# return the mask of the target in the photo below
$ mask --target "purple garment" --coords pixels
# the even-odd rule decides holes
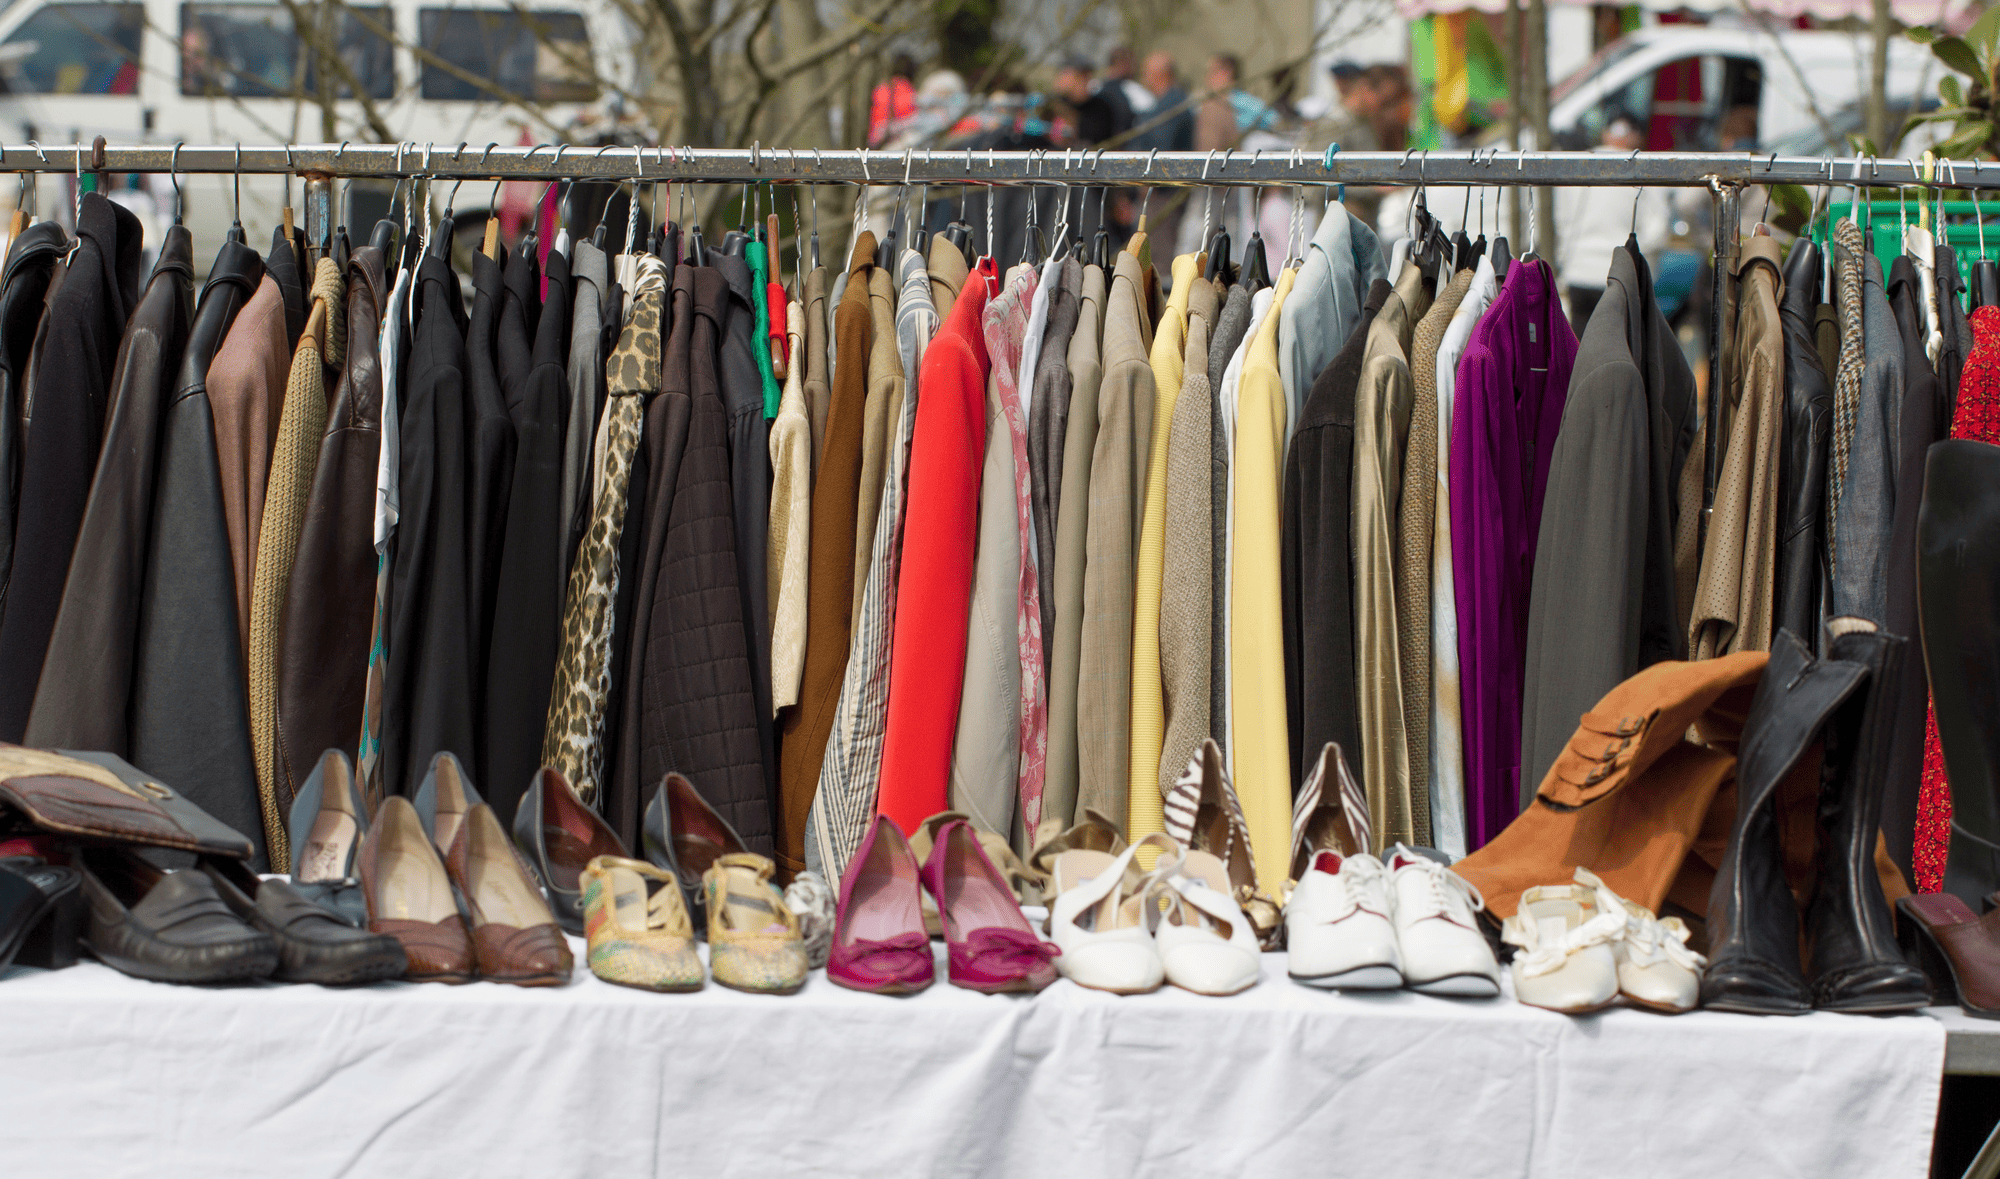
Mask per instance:
[[[1450,440],[1452,554],[1458,617],[1469,848],[1475,850],[1497,835],[1517,814],[1524,656],[1532,572],[1551,455],[1561,421],[1578,342],[1557,298],[1552,271],[1545,262],[1513,265],[1494,303],[1476,325],[1457,367]]]

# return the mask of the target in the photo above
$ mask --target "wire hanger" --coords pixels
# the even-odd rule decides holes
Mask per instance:
[[[175,194],[174,225],[182,225],[184,208],[183,193],[178,173],[177,160],[179,151],[185,141],[176,143],[170,153],[169,176]],[[24,191],[31,191],[24,184]]]
[[[227,241],[244,242],[247,238],[241,221],[240,192],[241,169],[240,171],[241,146],[240,141],[235,145],[233,166],[232,209],[232,226],[227,232]]]

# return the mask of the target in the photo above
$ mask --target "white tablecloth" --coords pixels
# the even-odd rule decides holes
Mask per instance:
[[[749,996],[712,985],[696,995],[657,995],[606,985],[588,974],[577,942],[578,976],[565,989],[390,984],[350,991],[277,985],[212,989],[140,983],[91,962],[58,973],[17,968],[0,976],[6,1067],[0,1070],[0,1171],[12,1176],[390,1177],[901,1176],[1415,1176],[1628,1179],[1635,1176],[1920,1177],[1926,1170],[1946,1042],[1931,1018],[1661,1016],[1623,1008],[1578,1020],[1501,1001],[1452,1001],[1399,992],[1360,998],[1307,989],[1286,979],[1283,955],[1267,955],[1260,986],[1223,1000],[1172,990],[1123,999],[1061,982],[1036,998],[983,996],[943,984],[903,1000],[848,992],[817,974],[795,997]]]

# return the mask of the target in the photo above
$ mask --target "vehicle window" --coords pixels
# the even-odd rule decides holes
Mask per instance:
[[[1653,109],[1646,133],[1646,150],[1677,151],[1756,150],[1759,140],[1759,106],[1761,99],[1761,64],[1750,58],[1705,56],[1668,63],[1656,72]]]
[[[313,38],[298,34],[290,12],[280,5],[255,3],[203,3],[181,5],[181,93],[188,95],[244,97],[307,97],[318,93],[317,56],[304,51]],[[391,29],[389,8],[363,8],[344,11],[337,44],[340,61],[371,97],[388,99],[394,91],[393,51],[390,42],[377,32]],[[354,88],[340,70],[334,70],[335,96],[353,98]]]
[[[1630,122],[1634,128],[1643,130],[1647,125],[1653,108],[1656,74],[1649,73],[1640,75],[1609,93],[1596,105],[1584,110],[1574,127],[1556,134],[1557,145],[1564,150],[1591,150],[1603,142],[1606,129],[1621,119]]]
[[[591,101],[599,92],[591,71],[591,50],[582,14],[559,10],[505,11],[428,8],[420,11],[421,89],[423,98],[447,100],[489,100],[513,98],[538,102]]]
[[[5,39],[5,49],[0,51],[0,89],[14,94],[87,94],[130,95],[136,93],[140,49],[145,20],[143,4],[52,4],[33,14]]]

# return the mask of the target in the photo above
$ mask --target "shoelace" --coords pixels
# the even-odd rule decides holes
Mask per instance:
[[[1599,881],[1594,887],[1598,914],[1558,939],[1543,943],[1539,925],[1518,914],[1503,923],[1502,940],[1523,950],[1514,960],[1522,976],[1532,978],[1551,973],[1561,968],[1571,954],[1596,945],[1605,945],[1620,939],[1626,929],[1626,912],[1618,898]]]
[[[1661,919],[1632,912],[1596,874],[1584,868],[1578,868],[1575,877],[1578,882],[1596,889],[1601,905],[1605,897],[1611,897],[1614,911],[1624,914],[1626,919],[1622,935],[1627,945],[1627,956],[1634,965],[1642,967],[1653,965],[1664,959],[1690,971],[1697,971],[1706,965],[1706,957],[1686,947],[1692,932],[1677,918]]]
[[[1414,869],[1423,873],[1426,885],[1425,894],[1430,904],[1429,911],[1414,915],[1413,920],[1435,917],[1442,917],[1460,924],[1470,924],[1458,920],[1453,911],[1455,901],[1462,903],[1474,914],[1485,907],[1483,896],[1471,882],[1434,860],[1407,852],[1402,855],[1406,866],[1398,871]]]
[[[1386,897],[1389,875],[1385,866],[1373,856],[1349,856],[1341,862],[1341,871],[1332,878],[1339,887],[1337,903],[1327,918],[1328,924],[1343,920],[1365,907],[1362,902],[1364,893],[1379,890]],[[1385,907],[1380,916],[1389,917]]]

